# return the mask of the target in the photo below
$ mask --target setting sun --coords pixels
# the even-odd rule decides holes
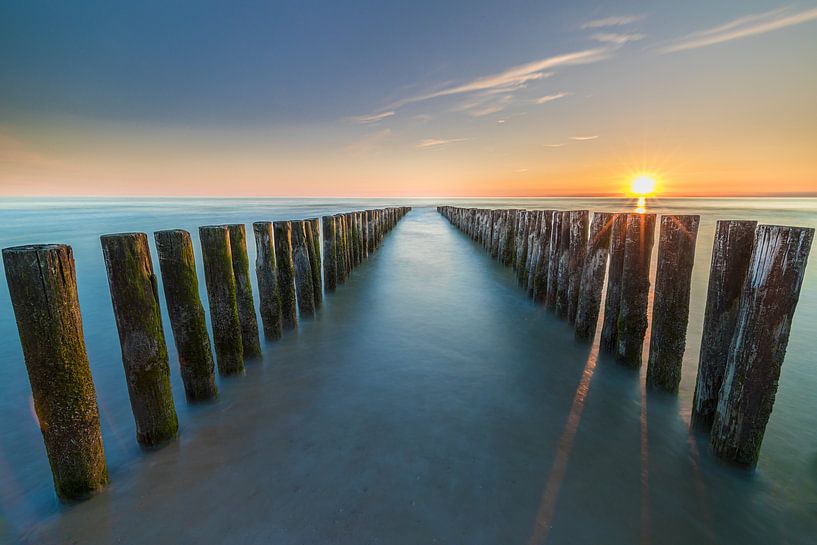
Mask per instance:
[[[631,190],[634,195],[646,196],[654,193],[656,184],[653,178],[642,174],[633,180]]]

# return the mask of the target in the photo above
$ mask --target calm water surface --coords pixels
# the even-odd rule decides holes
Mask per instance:
[[[73,245],[87,345],[98,396],[111,483],[104,493],[87,502],[64,507],[56,500],[42,440],[32,412],[30,391],[4,276],[0,272],[0,543],[236,543],[505,543],[758,543],[814,543],[817,524],[817,265],[808,268],[757,472],[748,473],[724,467],[712,458],[705,440],[688,434],[714,224],[717,219],[755,219],[763,222],[817,227],[817,199],[677,199],[651,203],[654,213],[701,213],[687,350],[679,396],[644,391],[642,373],[629,371],[573,340],[571,328],[525,298],[512,275],[434,211],[434,204],[495,207],[621,210],[631,204],[621,200],[592,199],[414,202],[209,199],[191,200],[11,200],[0,203],[0,246],[61,241]],[[185,402],[168,320],[165,316],[174,394],[181,425],[179,439],[156,453],[137,447],[99,241],[100,233],[186,228],[193,236],[205,306],[197,227],[204,224],[300,218],[390,204],[415,205],[381,247],[325,304],[318,316],[278,343],[265,346],[265,361],[248,366],[246,376],[219,381],[220,399],[214,404],[191,406]]]

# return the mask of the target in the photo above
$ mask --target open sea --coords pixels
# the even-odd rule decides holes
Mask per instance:
[[[693,278],[689,330],[680,392],[676,397],[644,389],[644,373],[628,370],[574,339],[572,328],[527,298],[513,274],[436,212],[435,205],[608,210],[632,209],[632,202],[619,199],[391,200],[257,199],[98,199],[4,199],[0,204],[0,248],[32,243],[66,243],[73,246],[86,342],[98,399],[111,485],[89,501],[64,506],[56,498],[43,443],[34,415],[29,385],[4,274],[0,268],[0,544],[35,544],[426,544],[814,544],[817,535],[817,248],[806,274],[757,471],[748,472],[723,465],[712,456],[706,439],[688,432],[697,365],[715,220],[752,219],[765,223],[817,227],[817,199],[657,199],[648,203],[649,212],[701,214]],[[264,347],[264,361],[248,365],[245,376],[217,380],[221,394],[214,404],[192,405],[186,403],[163,297],[164,324],[180,431],[179,439],[154,452],[137,445],[99,237],[108,232],[147,231],[158,271],[152,231],[185,228],[193,235],[202,301],[209,315],[197,229],[199,225],[303,218],[390,205],[414,206],[374,253],[326,300],[315,319],[301,321],[298,331]],[[251,272],[256,251],[250,234]]]

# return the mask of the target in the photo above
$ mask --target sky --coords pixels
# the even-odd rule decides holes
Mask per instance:
[[[0,0],[0,196],[118,195],[195,196],[434,197],[606,196],[627,193],[631,179],[644,174],[656,177],[658,193],[669,196],[817,195],[817,1],[611,1],[356,0],[119,2]]]

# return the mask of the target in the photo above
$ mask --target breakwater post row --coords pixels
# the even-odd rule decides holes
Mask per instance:
[[[64,500],[83,499],[104,488],[108,479],[95,390],[85,346],[72,248],[64,244],[45,244],[3,249],[5,270],[37,416],[52,472],[57,497]],[[324,276],[329,292],[338,285],[338,271],[344,269],[344,281],[352,267],[359,264],[380,245],[383,237],[411,208],[396,207],[295,221],[257,222],[252,225],[257,249],[256,272],[264,337],[270,342],[281,338],[285,330],[296,329],[298,317],[312,316],[321,307]],[[170,385],[170,368],[160,309],[159,290],[146,233],[121,233],[100,236],[138,443],[151,448],[176,437],[178,422]],[[221,376],[243,373],[245,360],[258,359],[262,354],[250,275],[244,224],[201,226],[199,231],[215,348],[215,361]],[[177,229],[154,232],[165,297],[187,401],[209,401],[218,395],[214,372],[214,360],[201,301],[192,242],[189,232]],[[322,251],[325,271],[321,273]]]
[[[686,341],[692,273],[699,222],[698,215],[666,215],[661,217],[652,316],[648,323],[647,309],[650,292],[650,263],[655,234],[656,214],[596,212],[588,226],[589,211],[525,210],[494,210],[441,206],[438,211],[501,262],[513,266],[527,294],[573,324],[576,338],[589,343],[595,336],[606,272],[607,286],[599,347],[627,366],[638,369],[643,361],[642,349],[649,323],[650,333],[646,383],[651,387],[674,393],[678,391]],[[752,221],[719,221],[716,226],[691,427],[709,433],[714,454],[727,462],[751,468],[756,465],[765,429],[771,413],[781,367],[815,229],[757,224]]]

